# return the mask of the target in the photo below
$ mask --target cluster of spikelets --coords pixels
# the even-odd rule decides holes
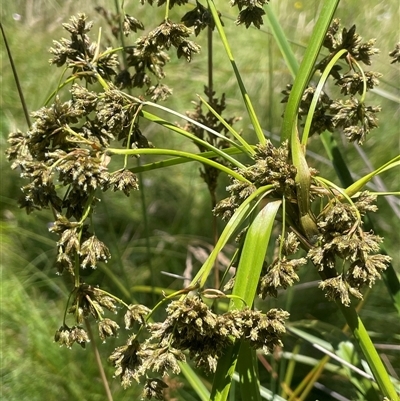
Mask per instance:
[[[70,327],[64,322],[55,335],[55,341],[68,347],[76,343],[84,347],[90,339],[82,324],[91,317],[98,323],[99,336],[103,341],[118,334],[120,327],[117,322],[106,317],[106,312],[117,313],[119,303],[127,309],[124,318],[126,329],[131,329],[137,323],[139,328],[124,345],[115,349],[110,358],[124,387],[129,386],[133,380],[144,384],[143,397],[161,399],[166,385],[162,378],[171,373],[178,374],[188,355],[197,366],[214,373],[219,357],[236,340],[247,341],[251,347],[269,352],[281,344],[288,312],[272,309],[265,313],[247,308],[216,315],[199,295],[187,296],[169,303],[165,321],[150,323],[151,311],[144,305],[128,305],[102,289],[82,282],[78,278],[80,269],[95,268],[99,262],[106,262],[111,256],[107,247],[84,222],[92,213],[97,201],[95,190],[123,191],[126,195],[138,188],[137,177],[126,167],[113,171],[109,170],[110,157],[106,150],[114,141],[126,148],[151,146],[135,121],[140,106],[133,97],[121,91],[125,88],[145,88],[145,94],[155,101],[166,99],[173,91],[159,82],[165,77],[164,67],[169,60],[168,49],[175,48],[178,56],[189,61],[201,48],[188,39],[193,26],[196,34],[208,26],[214,27],[211,14],[199,3],[184,16],[181,24],[166,20],[126,49],[126,68],[121,71],[114,49],[101,50],[99,44],[91,41],[87,34],[93,26],[82,13],[63,26],[71,36],[54,42],[51,63],[58,66],[67,66],[75,77],[85,80],[87,86],[74,83],[70,89],[70,100],[62,101],[56,96],[53,104],[33,113],[34,122],[27,132],[16,131],[9,136],[8,157],[29,183],[22,188],[23,196],[19,203],[28,211],[51,207],[56,217],[50,230],[59,236],[56,266],[59,273],[67,272],[76,278],[67,309],[75,323]],[[366,193],[359,194],[357,199],[349,201],[320,186],[314,179],[310,189],[311,200],[325,196],[326,206],[315,218],[319,234],[311,242],[301,237],[301,229],[278,240],[279,254],[271,263],[265,264],[258,286],[259,297],[275,296],[298,280],[297,270],[310,260],[325,276],[320,285],[328,297],[349,306],[352,297],[361,298],[363,285],[371,286],[390,261],[388,256],[377,254],[381,238],[372,233],[363,231],[361,217],[368,211],[375,211],[374,198]],[[349,72],[341,75],[339,67],[333,68],[331,74],[342,93],[350,99],[333,101],[324,93],[320,96],[315,112],[311,133],[341,128],[350,141],[363,142],[369,131],[377,125],[376,114],[380,108],[366,105],[355,96],[377,85],[380,74],[372,71],[361,72],[352,67],[359,62],[370,65],[370,57],[377,53],[373,40],[363,43],[353,28],[339,32],[339,22],[335,21],[328,33],[324,45],[331,54],[316,66],[322,72],[336,52],[346,49],[345,59],[351,68]],[[295,229],[298,222],[297,207],[296,169],[291,161],[287,142],[276,148],[268,140],[265,145],[257,146],[252,165],[238,171],[248,182],[233,179],[228,189],[230,196],[215,207],[214,213],[228,220],[246,198],[261,186],[270,186],[269,198],[285,199]],[[268,2],[264,1],[231,1],[241,10],[236,23],[260,27],[264,13],[262,6]],[[144,29],[143,23],[125,13],[123,24],[124,35]],[[198,105],[192,117],[220,131],[224,130],[211,114],[204,115]],[[315,90],[311,87],[305,91],[299,110],[300,118],[307,115]],[[103,92],[92,91],[87,88],[98,81],[103,84]],[[394,63],[400,61],[400,48],[399,44],[391,54]],[[220,103],[215,99],[214,108],[224,110],[225,104],[223,97]],[[301,246],[308,252],[305,257],[294,257]],[[188,2],[179,0],[170,2],[170,7]],[[317,172],[310,168],[310,176],[315,177]],[[223,148],[226,144],[222,141],[215,146]],[[195,125],[185,128],[195,132]],[[206,183],[215,186],[216,179]],[[156,3],[161,6],[166,1],[160,0]]]
[[[317,223],[318,235],[310,241],[302,241],[303,248],[307,251],[306,257],[288,257],[298,252],[300,243],[294,233],[289,233],[287,237],[278,241],[280,250],[279,255],[272,263],[264,268],[259,285],[259,294],[263,299],[267,296],[277,296],[279,289],[285,289],[300,279],[295,272],[309,260],[327,276],[319,285],[330,299],[339,300],[347,307],[350,303],[350,294],[361,300],[362,296],[360,289],[365,286],[372,286],[391,260],[389,256],[378,254],[382,240],[379,236],[363,230],[361,217],[367,212],[375,212],[377,208],[374,203],[377,198],[366,192],[359,193],[351,202],[345,201],[338,196],[333,198],[333,192],[327,191],[315,179],[310,189],[311,198],[320,204],[320,197],[324,194],[329,195],[325,209],[314,217]],[[278,199],[284,198],[289,204],[287,208],[293,221],[300,221],[296,214],[296,185],[295,181],[296,169],[288,160],[288,150],[287,143],[276,149],[268,140],[266,145],[257,147],[253,165],[238,171],[251,182],[245,182],[234,179],[228,189],[231,195],[219,203],[213,211],[227,220],[232,216],[240,204],[261,186],[271,185],[269,196]],[[316,172],[310,168],[310,175],[315,176]],[[301,226],[298,226],[296,231],[301,233]],[[233,287],[231,282],[225,289]]]
[[[215,372],[218,360],[226,348],[238,339],[246,341],[255,349],[262,349],[266,352],[270,352],[277,346],[282,346],[281,337],[285,330],[284,321],[290,316],[287,312],[277,309],[271,309],[266,313],[246,308],[242,310],[235,310],[221,314],[215,314],[199,296],[193,295],[171,302],[166,309],[168,317],[161,323],[149,323],[144,327],[149,336],[146,340],[140,342],[137,334],[132,335],[124,346],[116,348],[109,359],[116,367],[116,376],[120,376],[123,387],[130,386],[132,380],[139,382],[150,372],[156,373],[162,378],[171,372],[176,374],[180,372],[179,362],[186,361],[185,352],[193,360],[196,366],[204,368],[208,372]],[[147,387],[151,385],[146,381],[144,392],[146,396],[151,390]],[[162,381],[158,378],[159,390],[163,389]],[[152,391],[156,391],[153,386]]]

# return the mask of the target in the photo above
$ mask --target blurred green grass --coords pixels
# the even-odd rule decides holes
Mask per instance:
[[[62,277],[54,276],[55,239],[46,229],[52,218],[49,212],[35,213],[27,217],[16,205],[22,183],[16,171],[11,171],[4,155],[8,133],[17,128],[25,131],[26,125],[3,43],[0,48],[1,61],[0,134],[1,167],[2,177],[0,191],[1,235],[1,303],[2,397],[6,400],[42,400],[45,393],[47,400],[103,400],[104,396],[91,349],[63,349],[52,343],[52,336],[61,323],[69,283]],[[152,302],[151,295],[134,291],[134,286],[152,283],[157,286],[180,288],[181,282],[159,274],[161,270],[182,274],[189,254],[192,258],[194,272],[200,264],[198,253],[212,243],[210,203],[207,190],[198,175],[198,165],[189,164],[164,171],[156,171],[143,175],[150,235],[153,278],[146,255],[145,233],[139,194],[132,194],[130,198],[107,193],[107,200],[100,203],[95,217],[98,236],[107,238],[113,257],[109,264],[94,272],[93,278],[100,284],[106,281],[114,293],[145,303]],[[30,112],[40,108],[58,82],[61,71],[48,63],[50,56],[47,49],[64,34],[60,24],[78,12],[84,12],[99,26],[104,22],[93,9],[97,4],[113,10],[114,2],[105,0],[90,2],[43,0],[19,0],[2,4],[0,12]],[[233,26],[234,13],[226,2],[219,4],[237,63],[262,125],[270,135],[279,135],[283,107],[280,93],[292,80],[266,25],[259,30]],[[348,28],[354,23],[365,40],[377,36],[377,47],[382,50],[371,68],[384,74],[379,90],[400,99],[399,67],[389,64],[388,52],[392,50],[398,40],[399,13],[397,0],[378,3],[369,0],[360,5],[342,2],[336,14]],[[191,109],[195,94],[201,94],[206,83],[206,38],[202,35],[196,39],[204,49],[189,65],[173,56],[167,71],[166,83],[174,88],[175,95],[165,105],[182,113]],[[379,128],[373,132],[363,148],[374,168],[399,153],[399,103],[377,93],[368,95],[368,103],[381,105],[383,109],[379,116]],[[319,1],[273,1],[270,5],[278,17],[300,61],[318,11]],[[381,281],[369,294],[361,315],[379,343],[399,344],[396,334],[398,319]],[[316,319],[341,326],[343,322],[334,305],[325,301],[316,284],[310,288],[295,288],[294,295],[298,301],[290,304],[291,320]],[[215,87],[218,95],[227,92],[227,115],[243,115],[243,105],[234,77],[221,45],[215,39]],[[374,221],[398,272],[400,257],[399,217],[384,199],[379,199],[380,215]],[[127,10],[146,24],[147,29],[154,28],[154,21],[162,21],[164,10],[127,3]],[[147,136],[158,146],[174,146],[194,148],[169,132],[148,126]],[[337,137],[351,170],[361,175],[368,171],[355,148]],[[105,363],[116,400],[135,399],[141,391],[136,388],[123,392],[117,380],[112,380],[112,369]],[[399,189],[398,171],[392,170],[381,177],[390,190]],[[400,368],[400,352],[387,351],[388,359],[398,375]],[[256,139],[245,117],[235,128],[242,128],[244,136]],[[326,177],[334,179],[333,169],[315,160],[315,165]],[[324,152],[318,138],[313,138],[309,149],[324,158]],[[287,305],[288,299],[284,298],[263,304],[262,308]],[[178,400],[189,400],[194,397],[185,388],[177,390]],[[306,283],[317,279],[317,275],[309,269],[302,272]],[[104,358],[117,342],[109,341],[100,348]],[[171,20],[178,18],[189,5],[171,11]],[[226,180],[222,180],[219,189],[219,198],[225,197]],[[320,401],[332,399],[319,393]],[[187,252],[188,244],[199,251]],[[102,35],[110,35],[104,27]]]

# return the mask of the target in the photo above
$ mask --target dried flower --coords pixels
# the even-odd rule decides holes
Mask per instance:
[[[110,178],[106,188],[112,188],[113,192],[118,190],[124,192],[126,196],[130,196],[130,191],[139,189],[137,176],[129,170],[125,169],[121,169],[114,172],[110,174]]]
[[[271,142],[267,141],[265,145],[257,145],[256,152],[254,156],[254,164],[239,171],[243,177],[250,181],[252,184],[232,178],[232,184],[226,188],[231,193],[230,197],[219,202],[214,209],[214,213],[224,218],[230,218],[238,206],[259,187],[268,185],[272,185],[271,196],[280,198],[284,195],[289,199],[296,199],[296,190],[295,177],[297,171],[293,164],[290,163],[287,142],[283,143],[279,148],[275,148]]]
[[[346,49],[350,54],[353,59],[364,62],[364,64],[371,65],[371,61],[370,57],[380,52],[379,50],[373,47],[376,40],[372,39],[362,44],[362,37],[356,33],[356,26],[354,25],[349,29],[343,28],[342,32],[338,34],[340,26],[340,20],[335,19],[328,31],[323,45],[331,52],[331,55],[338,52],[343,49]]]
[[[362,294],[357,290],[350,287],[343,278],[341,274],[339,276],[322,280],[318,287],[325,291],[326,297],[331,300],[340,300],[341,303],[346,306],[349,306],[351,302],[350,299],[350,294],[358,298],[358,299],[362,299]]]
[[[364,78],[362,74],[356,72],[352,74],[345,75],[336,81],[336,85],[341,86],[341,92],[345,95],[354,95],[358,93],[361,95],[364,91]],[[383,75],[373,71],[364,71],[365,80],[365,84],[366,90],[372,89],[379,84],[379,78]]]
[[[110,319],[106,318],[104,318],[98,323],[99,335],[102,341],[103,341],[104,343],[106,338],[112,336],[116,337],[118,333],[119,328],[120,328],[118,324],[114,321]]]
[[[263,23],[262,16],[266,13],[263,9],[264,4],[268,4],[269,0],[231,0],[230,2],[231,6],[237,6],[240,12],[236,20],[236,25],[245,24],[247,29],[252,24],[259,29]]]
[[[289,313],[280,309],[271,309],[265,314],[259,311],[246,308],[242,310],[235,310],[228,312],[221,316],[221,326],[226,326],[228,332],[236,337],[246,339],[252,348],[257,349],[263,349],[264,352],[269,353],[273,351],[276,346],[282,346],[281,337],[286,331],[284,321],[289,318]]]
[[[126,388],[131,385],[132,379],[139,383],[141,374],[139,368],[141,365],[141,360],[137,353],[140,349],[140,343],[135,339],[135,336],[128,338],[126,345],[116,348],[110,356],[109,361],[113,363],[116,368],[114,375],[114,377],[120,376],[122,387]]]
[[[83,348],[85,348],[87,342],[91,342],[86,332],[83,328],[78,326],[74,326],[70,328],[66,325],[62,325],[56,332],[54,337],[54,341],[58,343],[62,346],[64,345],[70,349],[75,342],[79,344]]]
[[[103,242],[99,240],[96,236],[93,235],[81,244],[79,253],[82,259],[81,264],[81,268],[86,268],[88,264],[91,268],[96,268],[97,262],[99,261],[103,261],[107,262],[111,255],[108,249]]]
[[[117,328],[117,326],[111,323],[106,319],[103,318],[104,314],[104,308],[114,313],[117,311],[116,300],[107,293],[100,289],[87,284],[82,284],[74,290],[75,297],[68,312],[74,315],[77,322],[82,323],[84,318],[91,316],[96,320],[105,321],[104,325],[108,325],[112,330]],[[108,331],[108,328],[104,329]]]
[[[188,12],[182,17],[181,21],[188,27],[194,27],[194,32],[197,37],[201,31],[207,27],[209,27],[214,31],[215,25],[212,15],[209,10],[196,0],[196,6],[192,10]]]
[[[392,58],[391,64],[398,63],[400,63],[400,41],[398,44],[397,42],[395,49],[391,52],[389,54],[390,58],[391,56]]]
[[[335,127],[342,127],[346,136],[351,142],[355,142],[362,144],[370,130],[377,127],[377,119],[375,114],[381,110],[380,107],[366,106],[355,98],[344,101],[341,100],[333,102],[330,106],[330,110],[335,114],[332,119],[332,122]]]
[[[261,277],[259,285],[259,293],[262,298],[264,298],[268,295],[277,296],[277,290],[280,286],[284,289],[290,286],[292,286],[295,281],[300,281],[296,271],[301,266],[307,263],[307,259],[305,258],[287,260],[285,256],[282,259],[276,260],[273,264],[269,266],[265,275]]]
[[[150,96],[151,96],[151,100],[155,102],[162,100],[163,101],[167,99],[168,97],[172,95],[172,89],[167,86],[167,85],[162,84],[158,84],[152,86],[147,89],[146,94]]]
[[[59,181],[66,185],[71,184],[77,187],[84,192],[99,187],[104,189],[109,179],[109,174],[107,168],[103,164],[102,159],[98,157],[98,154],[87,149],[76,149],[68,153],[62,155],[56,168],[59,172]]]
[[[168,388],[168,385],[160,379],[154,378],[148,378],[145,383],[141,399],[149,399],[154,398],[158,400],[164,400],[163,391],[166,388]]]
[[[365,192],[357,196],[358,201],[352,205],[336,202],[318,216],[318,226],[320,233],[317,246],[309,250],[308,257],[322,272],[335,267],[336,259],[342,259],[343,273],[335,277],[329,277],[321,282],[320,287],[326,292],[326,296],[330,299],[340,299],[345,306],[350,305],[350,294],[362,300],[361,288],[366,285],[371,286],[390,262],[389,256],[377,254],[382,239],[370,232],[364,232],[361,228],[361,223],[358,215],[368,210],[376,210],[371,203],[376,199]],[[356,205],[360,205],[361,211],[357,212]]]
[[[97,43],[91,43],[90,39],[86,34],[93,26],[93,22],[86,22],[87,18],[84,14],[79,14],[70,18],[70,24],[63,24],[63,26],[70,34],[70,39],[63,38],[59,41],[53,41],[53,47],[49,50],[54,56],[50,61],[51,64],[56,64],[59,68],[65,64],[72,69],[72,74],[80,74],[80,76],[85,78],[87,82],[94,83],[94,72],[99,74],[103,77],[108,79],[117,73],[115,69],[119,64],[117,57],[114,53],[105,52],[104,55],[98,52]],[[97,59],[94,58],[97,54]]]
[[[187,350],[197,366],[201,366],[212,372],[216,369],[216,362],[221,354],[223,349],[230,341],[225,335],[221,335],[218,329],[218,316],[209,310],[208,306],[199,297],[186,297],[184,300],[171,302],[167,309],[168,316],[163,323],[156,323],[149,326],[151,334],[150,340],[159,342],[161,347],[169,346],[182,351]]]
[[[264,14],[265,16],[265,11],[260,7],[248,7],[242,10],[241,10],[235,22],[236,22],[237,25],[245,24],[246,28],[249,28],[251,24],[252,24],[259,29],[260,29],[262,24],[263,24],[263,20],[262,18]]]
[[[123,32],[125,36],[128,36],[132,31],[136,33],[138,29],[143,30],[144,30],[144,26],[143,23],[128,14],[124,14],[123,27]]]
[[[176,48],[178,58],[184,55],[187,61],[191,61],[192,55],[194,53],[199,53],[200,49],[200,46],[191,41],[187,40],[191,33],[191,30],[184,25],[175,23],[169,20],[166,20],[155,29],[148,33],[149,34],[141,38],[136,41],[136,49],[143,55],[156,54],[159,50],[164,48],[168,50],[172,46]]]
[[[157,344],[152,344],[149,342],[144,344],[138,354],[143,362],[141,368],[142,371],[150,371],[159,373],[161,377],[167,376],[169,371],[171,371],[175,374],[179,374],[181,370],[178,363],[187,361],[183,352],[170,346],[161,347]]]
[[[124,319],[126,329],[130,329],[133,325],[134,322],[136,321],[142,324],[145,324],[145,317],[151,310],[147,307],[143,305],[135,304],[130,304],[127,311],[125,314]]]

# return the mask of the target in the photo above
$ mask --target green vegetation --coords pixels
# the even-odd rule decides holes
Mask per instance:
[[[384,400],[397,400],[400,389],[399,317],[400,311],[399,261],[399,140],[398,107],[400,103],[398,33],[398,2],[350,4],[336,1],[258,3],[255,9],[246,8],[248,2],[238,2],[240,10],[225,3],[168,2],[160,6],[107,0],[92,2],[38,0],[9,2],[1,7],[1,20],[30,114],[30,123],[26,121],[5,46],[0,47],[2,59],[0,121],[2,158],[1,213],[1,398],[7,400],[116,400],[151,398],[171,400]],[[187,36],[179,20],[183,19],[200,34]],[[128,64],[133,85],[129,85],[121,71]],[[375,212],[373,193],[379,195]],[[186,14],[197,6],[197,14]],[[121,28],[132,31],[122,36]]]

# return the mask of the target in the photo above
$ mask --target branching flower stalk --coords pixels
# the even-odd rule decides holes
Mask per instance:
[[[97,324],[99,338],[103,341],[120,334],[120,325],[108,316],[124,310],[124,322],[126,330],[133,330],[124,344],[117,347],[108,358],[125,389],[135,382],[143,384],[142,399],[163,399],[167,375],[181,373],[181,364],[190,359],[195,366],[216,375],[211,397],[213,401],[229,391],[225,366],[235,367],[239,344],[246,344],[252,353],[261,348],[266,354],[281,346],[289,313],[280,309],[258,310],[254,305],[255,298],[275,297],[299,280],[298,271],[309,262],[316,267],[322,278],[319,286],[328,298],[351,312],[354,301],[363,298],[363,288],[372,286],[389,264],[391,257],[379,253],[382,238],[371,231],[364,231],[362,217],[377,210],[375,194],[352,188],[341,188],[322,177],[307,163],[305,151],[308,136],[328,130],[337,133],[340,129],[350,142],[363,143],[372,129],[377,127],[376,114],[381,108],[365,105],[366,92],[378,83],[379,73],[363,70],[360,63],[370,65],[372,56],[378,53],[373,39],[364,43],[353,27],[339,32],[339,21],[335,20],[326,33],[323,44],[331,53],[318,63],[314,72],[322,74],[318,88],[310,86],[302,93],[295,120],[307,117],[302,144],[296,123],[278,147],[264,137],[230,50],[218,12],[211,1],[208,9],[199,3],[177,23],[169,20],[169,9],[176,5],[187,4],[187,0],[158,0],[158,6],[165,4],[165,18],[161,24],[136,40],[132,46],[102,49],[100,30],[97,41],[92,42],[88,34],[93,26],[84,14],[79,14],[63,25],[70,37],[53,42],[51,64],[65,68],[71,75],[55,90],[53,101],[32,114],[34,121],[27,132],[16,131],[10,134],[7,157],[29,183],[23,187],[20,206],[28,212],[50,208],[56,218],[49,230],[58,236],[55,270],[71,278],[71,287],[62,324],[55,334],[55,341],[70,348],[75,342],[83,347],[91,340],[82,323],[92,320]],[[154,308],[125,301],[93,283],[83,273],[112,258],[108,247],[95,233],[93,218],[100,192],[121,191],[127,196],[139,187],[130,156],[165,155],[194,160],[202,164],[201,176],[206,183],[213,200],[213,213],[228,222],[210,255],[189,286],[163,298]],[[194,111],[185,117],[187,124],[182,128],[146,111],[148,107],[166,108],[155,103],[171,96],[172,90],[160,82],[165,76],[164,68],[170,59],[168,52],[174,47],[178,58],[184,57],[188,62],[201,48],[190,40],[192,26],[196,35],[206,28],[208,32],[217,27],[239,83],[245,104],[260,141],[256,146],[249,144],[231,127],[239,118],[224,119],[225,95],[216,99],[211,81],[205,92],[209,100],[203,112],[205,101],[199,100]],[[239,234],[238,259],[231,262],[239,267],[223,289],[205,287],[219,252],[227,242]],[[199,148],[200,154],[156,147],[142,133],[142,123],[157,123],[193,141]],[[266,1],[234,1],[240,12],[236,23],[261,27]],[[229,176],[228,197],[217,202],[215,196],[218,176],[222,171]],[[124,35],[145,29],[142,23],[122,10]],[[332,100],[322,88],[329,77],[347,98]],[[392,397],[393,391],[377,364],[372,368],[383,393]],[[227,311],[218,314],[206,301],[210,299],[231,299]],[[271,258],[267,252],[274,224],[280,229],[275,257]],[[232,144],[251,160],[246,164],[238,161],[226,150]],[[284,93],[291,108],[294,96],[289,85]],[[105,9],[97,9],[112,27],[113,19]],[[153,322],[153,316],[165,307],[164,320]],[[349,69],[344,75],[340,71],[339,60],[345,62]],[[122,70],[117,55],[123,51],[125,62]],[[398,45],[391,55],[398,62]],[[396,163],[391,161],[381,171],[394,167]],[[255,383],[251,391],[260,395]],[[372,176],[357,184],[362,187]],[[125,92],[134,89],[135,96]],[[94,90],[99,82],[101,90]]]

